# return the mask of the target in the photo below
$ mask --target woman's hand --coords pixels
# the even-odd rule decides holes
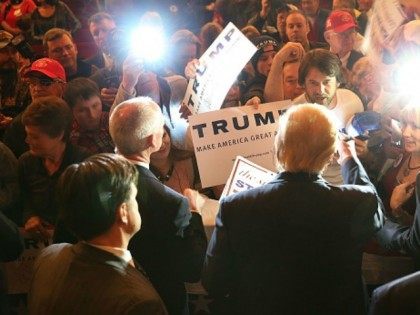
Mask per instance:
[[[390,205],[392,213],[395,217],[397,217],[401,216],[401,212],[403,211],[401,207],[410,197],[413,193],[415,186],[415,182],[407,182],[399,185],[395,187],[392,193],[390,201]]]

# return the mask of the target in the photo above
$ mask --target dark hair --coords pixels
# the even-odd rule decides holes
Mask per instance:
[[[60,210],[59,217],[70,230],[79,238],[83,240],[89,240],[106,232],[114,224],[117,209],[124,202],[128,200],[131,192],[131,183],[137,185],[138,173],[134,165],[121,156],[115,154],[104,153],[95,155],[80,163],[69,166],[60,177],[57,191],[60,204]]]
[[[96,96],[100,97],[100,92],[98,87],[96,83],[88,78],[81,77],[73,80],[68,83],[64,91],[63,98],[67,103],[70,108],[74,108],[75,105],[81,100],[88,100],[93,97]]]
[[[43,40],[43,45],[45,50],[48,50],[48,42],[56,40],[61,38],[64,36],[68,36],[72,42],[74,42],[73,38],[70,32],[64,29],[60,28],[51,28],[51,29],[47,31],[44,35]]]
[[[50,5],[54,6],[58,4],[58,0],[45,0],[45,3],[48,5]],[[37,3],[35,4],[39,6],[42,4],[38,1],[34,1]]]
[[[324,74],[328,76],[335,77],[340,84],[344,81],[341,69],[341,61],[336,55],[325,49],[319,48],[310,51],[305,55],[303,59],[299,68],[298,79],[298,83],[303,86],[304,86],[306,76],[311,68],[315,68]]]
[[[104,20],[107,20],[114,21],[113,17],[109,14],[106,12],[98,12],[89,17],[89,18],[87,22],[88,27],[91,23],[93,23],[97,24]]]
[[[22,121],[25,126],[29,125],[38,127],[46,134],[51,137],[57,137],[63,132],[63,141],[66,142],[68,141],[71,128],[72,119],[73,119],[71,111],[69,107],[65,101],[55,96],[39,97],[35,100],[27,107],[22,116]]]

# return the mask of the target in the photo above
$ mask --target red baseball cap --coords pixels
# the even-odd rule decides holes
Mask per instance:
[[[53,59],[47,58],[42,58],[33,62],[30,68],[25,74],[25,76],[28,76],[33,73],[36,72],[43,74],[50,78],[50,79],[57,80],[64,82],[66,82],[66,76],[65,71],[62,65],[57,61]]]
[[[340,33],[345,31],[351,28],[356,28],[357,26],[352,15],[349,12],[340,10],[337,10],[332,12],[329,16],[326,21],[325,30],[327,31],[331,30],[337,33]]]

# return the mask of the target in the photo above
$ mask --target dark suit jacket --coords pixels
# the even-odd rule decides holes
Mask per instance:
[[[275,180],[261,187],[227,197],[221,201],[219,212],[216,219],[216,227],[208,248],[202,280],[205,287],[216,299],[229,295],[226,303],[232,308],[227,313],[234,314],[357,314],[365,313],[361,275],[362,246],[382,224],[382,213],[379,207],[376,193],[360,163],[350,159],[343,166],[343,177],[346,183],[356,183],[361,185],[332,186],[319,175],[304,173],[280,173]]]
[[[308,39],[311,41],[320,42],[326,42],[324,36],[325,28],[325,24],[328,17],[331,12],[331,11],[325,9],[319,8],[318,12],[312,29],[312,26],[311,29],[308,35]]]
[[[17,259],[23,250],[24,246],[23,238],[20,234],[17,226],[0,211],[0,262],[11,261]],[[0,268],[0,314],[9,314],[8,300],[6,295],[7,289],[7,282],[3,273],[2,268]]]
[[[354,65],[358,60],[364,56],[363,54],[355,50],[351,50],[349,58],[347,62],[346,68],[351,71]]]
[[[162,298],[170,314],[188,314],[187,299],[184,282],[195,282],[199,280],[204,259],[207,242],[202,220],[199,214],[191,212],[186,198],[161,183],[150,170],[142,166],[137,166],[139,173],[138,192],[137,199],[142,220],[142,225],[140,230],[132,239],[129,247],[134,257],[144,268],[154,286]]]
[[[79,243],[75,245],[65,244],[51,245],[42,251],[34,266],[34,274],[28,300],[29,313],[35,315],[64,314],[75,314],[80,315],[87,314],[167,314],[162,301],[149,281],[142,272],[128,264],[117,256],[84,243]]]
[[[404,226],[391,221],[392,220],[387,219],[384,226],[377,234],[377,238],[382,246],[390,250],[403,250],[414,258],[418,266],[420,266],[420,174],[418,174],[416,180],[416,209],[412,226]]]
[[[393,281],[378,288],[372,294],[370,314],[373,315],[391,315],[396,314],[403,315],[420,314],[420,301],[419,297],[420,287],[420,271]]]

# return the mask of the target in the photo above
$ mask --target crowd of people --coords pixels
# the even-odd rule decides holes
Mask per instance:
[[[0,261],[17,260],[24,247],[20,229],[43,240],[52,238],[54,243],[41,252],[35,264],[28,300],[29,314],[190,314],[185,283],[201,282],[212,300],[211,314],[420,314],[420,305],[416,293],[420,287],[420,178],[420,107],[417,89],[400,85],[403,63],[420,57],[420,4],[415,0],[400,0],[399,10],[404,20],[379,47],[366,46],[376,14],[374,0],[245,0],[187,1],[85,1],[93,14],[73,12],[69,1],[45,0],[3,0],[0,11]],[[254,106],[256,110],[265,103],[288,100],[294,105],[280,116],[274,147],[277,175],[269,184],[219,200],[224,185],[202,189],[188,125],[189,111],[182,102],[190,79],[195,77],[200,58],[229,22],[233,22],[257,49],[230,88],[221,107]],[[161,48],[156,36],[139,48],[163,56],[156,62],[150,62],[129,46],[130,27],[149,24],[171,33]],[[211,239],[207,239],[201,207],[193,190],[220,202]],[[374,283],[365,280],[362,271],[366,255],[374,256],[381,272]],[[4,276],[0,271],[0,314],[9,313]],[[81,31],[90,32],[90,50],[79,53]],[[389,258],[392,262],[393,275],[385,274]]]

